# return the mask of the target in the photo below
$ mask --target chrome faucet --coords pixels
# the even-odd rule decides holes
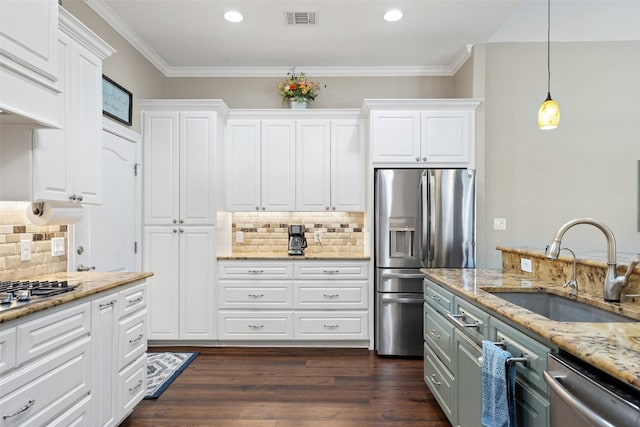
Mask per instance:
[[[620,297],[622,290],[627,284],[631,274],[640,261],[640,257],[633,260],[630,264],[625,274],[621,276],[617,276],[616,269],[616,249],[615,238],[610,228],[601,222],[591,218],[578,218],[569,221],[561,226],[556,233],[550,245],[546,248],[545,253],[546,257],[554,260],[558,258],[561,247],[561,240],[566,231],[576,225],[581,224],[589,224],[594,226],[599,229],[604,233],[607,240],[607,264],[608,266],[604,284],[603,296],[605,301],[614,302],[620,302]]]

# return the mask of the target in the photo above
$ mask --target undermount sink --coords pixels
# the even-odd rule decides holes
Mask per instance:
[[[584,303],[553,294],[545,293],[515,292],[492,292],[492,294],[509,302],[555,321],[564,322],[634,322],[636,320]]]

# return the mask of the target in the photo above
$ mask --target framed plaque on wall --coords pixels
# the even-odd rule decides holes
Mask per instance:
[[[103,114],[129,126],[132,124],[132,93],[114,81],[104,75],[103,74],[102,85],[102,94]]]

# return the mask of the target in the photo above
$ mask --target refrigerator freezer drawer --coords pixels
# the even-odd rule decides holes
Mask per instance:
[[[378,355],[399,356],[423,356],[423,295],[419,293],[377,293],[376,328],[376,351]]]

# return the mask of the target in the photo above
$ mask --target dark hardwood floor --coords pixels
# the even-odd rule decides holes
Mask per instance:
[[[423,381],[423,363],[421,359],[393,358],[382,358],[365,349],[273,348],[231,348],[153,347],[149,351],[200,351],[199,355],[158,399],[142,401],[121,426],[295,427],[451,427]]]

